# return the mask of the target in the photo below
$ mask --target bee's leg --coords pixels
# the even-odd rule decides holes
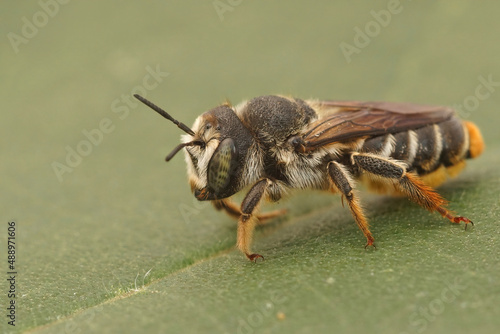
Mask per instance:
[[[342,194],[346,199],[352,214],[358,226],[367,239],[367,243],[364,247],[374,246],[374,239],[369,229],[369,225],[364,215],[357,196],[353,188],[354,183],[348,171],[340,164],[334,161],[333,161],[328,164],[328,172],[331,179],[336,190]]]
[[[260,225],[267,224],[270,219],[278,217],[287,213],[289,211],[286,209],[278,209],[280,210],[275,210],[268,212],[260,213],[256,215],[256,217],[258,220],[258,222],[256,222]]]
[[[443,198],[431,187],[427,185],[414,173],[406,171],[406,167],[403,163],[370,154],[353,153],[351,157],[353,163],[363,170],[373,175],[386,179],[392,183],[397,190],[407,195],[408,198],[430,211],[437,211],[444,217],[455,223],[465,222],[466,225],[473,222],[467,218],[455,215],[444,207],[448,202]]]
[[[247,257],[250,261],[255,261],[259,258],[264,259],[262,255],[251,253],[250,248],[254,229],[257,222],[257,216],[251,214],[258,205],[265,193],[266,189],[269,185],[271,181],[268,179],[262,179],[255,184],[246,195],[241,205],[241,214],[238,221],[237,238],[237,246]]]
[[[238,208],[237,204],[232,201],[228,199],[221,199],[223,200],[218,200],[212,201],[212,203],[217,210],[225,210],[227,214],[228,214],[233,217],[238,218],[241,216],[241,212],[239,206]]]
[[[212,203],[217,210],[221,210],[223,209],[231,216],[237,218],[241,217],[241,211],[237,204],[229,199],[224,199],[220,200],[212,201]],[[257,224],[262,224],[267,223],[267,220],[274,218],[287,213],[287,209],[281,209],[263,213],[260,213],[254,216],[258,219]]]

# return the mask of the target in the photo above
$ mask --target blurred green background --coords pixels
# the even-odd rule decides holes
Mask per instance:
[[[500,82],[499,3],[426,1],[304,2],[237,1],[89,2],[43,0],[39,2],[1,2],[0,7],[1,46],[0,50],[1,144],[1,258],[2,332],[61,333],[115,332],[182,333],[328,333],[493,333],[500,325],[499,195],[500,133],[499,128]],[[179,156],[167,165],[163,159],[178,142],[181,131],[129,97],[135,91],[143,94],[189,125],[198,115],[228,98],[233,103],[264,94],[287,94],[302,98],[403,101],[459,107],[461,117],[475,122],[482,129],[488,149],[479,159],[470,162],[465,172],[439,189],[454,210],[473,219],[476,225],[466,231],[402,199],[364,194],[363,199],[378,247],[376,251],[363,250],[365,240],[337,196],[305,192],[279,204],[291,213],[257,232],[253,249],[267,257],[263,263],[251,263],[235,250],[236,222],[193,198],[186,181],[184,160]],[[8,220],[17,222],[17,319],[15,328],[6,324],[6,244]],[[86,156],[71,156],[71,150],[81,150]]]

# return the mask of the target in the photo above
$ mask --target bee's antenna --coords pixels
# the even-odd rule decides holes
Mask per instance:
[[[168,155],[167,156],[165,160],[168,162],[169,161],[183,148],[187,146],[202,146],[205,144],[201,141],[191,141],[193,142],[183,143],[180,144],[176,147],[175,147],[173,151]]]
[[[137,94],[134,94],[134,97],[146,105],[154,110],[162,116],[167,119],[171,121],[175,124],[182,130],[192,136],[196,135],[195,134],[188,126],[176,120],[172,117],[165,111],[148,100],[141,96]]]

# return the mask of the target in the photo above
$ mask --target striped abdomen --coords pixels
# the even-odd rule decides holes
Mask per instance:
[[[408,166],[408,171],[413,171],[422,176],[429,174],[439,169],[445,168],[449,169],[449,174],[455,174],[450,172],[453,166],[463,167],[463,160],[467,158],[473,158],[477,156],[482,152],[484,145],[480,132],[474,124],[470,122],[462,121],[455,117],[453,117],[448,120],[435,124],[426,126],[415,130],[411,130],[369,138],[365,141],[361,150],[363,152],[373,153],[405,162]]]

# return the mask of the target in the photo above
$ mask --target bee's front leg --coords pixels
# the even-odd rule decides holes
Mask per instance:
[[[239,206],[234,202],[229,199],[224,199],[220,200],[216,200],[211,202],[217,210],[225,210],[227,214],[232,217],[239,218],[242,213]],[[271,219],[283,215],[287,213],[287,209],[279,209],[281,210],[276,210],[268,212],[260,213],[254,215],[258,220],[257,224],[261,225],[267,223]]]
[[[258,218],[252,214],[255,208],[257,207],[264,195],[268,186],[270,185],[272,181],[268,179],[260,179],[250,190],[247,194],[241,205],[241,214],[238,221],[237,238],[237,246],[247,257],[250,261],[255,261],[259,258],[264,259],[262,255],[254,253],[251,253],[250,248],[254,229]]]
[[[223,199],[219,200],[215,200],[211,202],[217,210],[223,210],[229,215],[232,217],[238,218],[241,216],[241,212],[239,206],[234,202],[229,199]]]

